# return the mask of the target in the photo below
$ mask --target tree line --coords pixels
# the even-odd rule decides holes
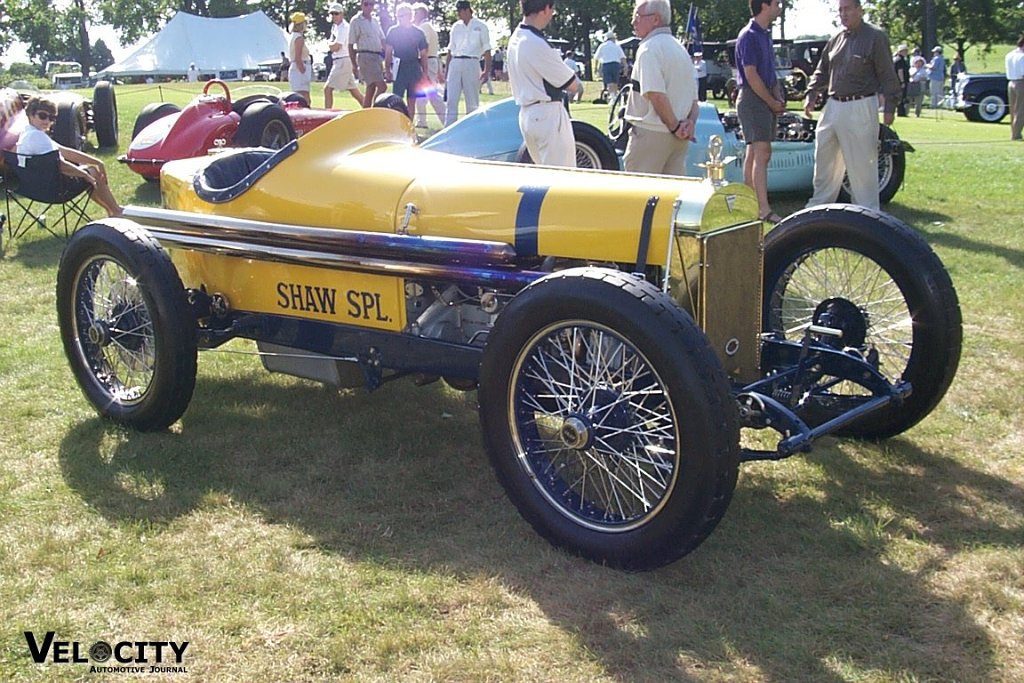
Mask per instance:
[[[327,0],[86,0],[72,0],[59,6],[51,0],[0,0],[0,50],[6,50],[14,40],[26,43],[31,60],[41,65],[48,60],[78,61],[87,69],[104,67],[110,63],[110,50],[100,42],[90,43],[88,32],[90,25],[105,24],[113,26],[123,44],[127,45],[160,30],[177,10],[208,17],[229,17],[261,10],[282,26],[287,26],[287,15],[296,10],[305,11],[317,35],[328,35]],[[1024,4],[1019,0],[863,0],[867,16],[870,22],[887,27],[893,43],[904,42],[925,46],[933,34],[937,43],[956,46],[964,54],[971,48],[1015,41],[1024,30]],[[612,28],[621,39],[630,36],[633,0],[558,0],[550,35],[566,40],[590,63],[593,37]],[[732,40],[750,17],[747,0],[692,0],[700,15],[704,41]],[[520,20],[520,0],[473,0],[475,15],[485,20],[504,20],[510,28]],[[456,20],[455,0],[427,0],[439,23],[446,27]],[[685,26],[691,2],[687,0],[671,0],[677,30]],[[379,0],[378,6],[388,18],[393,15],[397,0]],[[359,0],[341,0],[349,17],[359,12]],[[834,9],[835,0],[817,0]],[[832,27],[823,27],[823,35]]]

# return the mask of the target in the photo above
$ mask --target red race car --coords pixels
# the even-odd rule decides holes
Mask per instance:
[[[250,94],[233,101],[228,86],[220,80],[210,80],[202,93],[182,109],[171,103],[153,103],[144,107],[136,119],[128,152],[118,159],[147,180],[158,181],[161,167],[168,161],[205,155],[210,149],[227,146],[238,147],[264,147],[276,149],[343,113],[339,110],[311,109],[302,97],[294,93],[281,93],[270,87],[260,87],[261,92]]]

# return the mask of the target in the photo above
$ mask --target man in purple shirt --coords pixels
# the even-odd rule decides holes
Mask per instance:
[[[735,50],[739,87],[737,110],[746,146],[744,165],[744,182],[754,188],[757,197],[760,220],[775,223],[782,219],[772,211],[767,194],[767,169],[771,156],[771,143],[776,135],[776,115],[783,113],[786,107],[775,70],[775,62],[771,36],[771,25],[782,12],[782,0],[749,0],[752,19],[739,33]]]

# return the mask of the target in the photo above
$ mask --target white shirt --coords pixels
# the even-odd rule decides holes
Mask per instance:
[[[1006,72],[1008,80],[1017,80],[1024,79],[1024,49],[1018,48],[1008,53],[1005,60]]]
[[[558,51],[550,46],[540,33],[520,24],[509,39],[506,61],[510,85],[514,99],[521,107],[538,103],[554,101],[553,93],[549,93],[544,86],[545,81],[555,89],[563,89],[576,79],[576,73],[563,62]]]
[[[417,25],[425,35],[427,42],[427,54],[428,58],[436,58],[439,54],[439,39],[436,30],[432,25],[428,19]]]
[[[348,51],[349,26],[348,22],[343,19],[339,24],[332,23],[330,38],[329,43],[339,43],[341,47],[338,51],[332,53],[332,59],[336,61],[349,56]]]
[[[487,52],[492,49],[490,40],[489,31],[485,23],[473,16],[467,24],[458,20],[452,27],[450,33],[449,52],[452,57],[471,57],[479,59]]]
[[[609,40],[602,43],[595,52],[594,57],[599,64],[619,62],[625,60],[625,54],[621,47],[614,40]]]
[[[673,36],[668,28],[662,27],[654,30],[643,39],[638,48],[635,62],[632,70],[631,79],[640,83],[640,96],[630,97],[625,118],[637,127],[660,132],[667,132],[666,128],[649,100],[641,95],[650,92],[660,92],[667,96],[677,120],[686,119],[697,97],[696,70],[684,46]]]
[[[29,156],[40,155],[48,153],[58,149],[57,143],[50,138],[48,134],[33,126],[28,125],[23,131],[19,137],[16,149],[17,153]]]

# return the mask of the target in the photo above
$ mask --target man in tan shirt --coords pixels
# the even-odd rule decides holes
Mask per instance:
[[[807,118],[813,118],[815,102],[820,93],[827,93],[829,97],[816,130],[814,191],[807,207],[836,201],[845,172],[849,179],[852,202],[876,210],[880,208],[878,174],[878,110],[881,103],[884,107],[883,119],[886,125],[892,124],[902,89],[893,65],[889,39],[882,30],[863,21],[863,10],[859,0],[838,0],[839,17],[844,29],[826,44],[816,70],[809,81],[804,111]]]

